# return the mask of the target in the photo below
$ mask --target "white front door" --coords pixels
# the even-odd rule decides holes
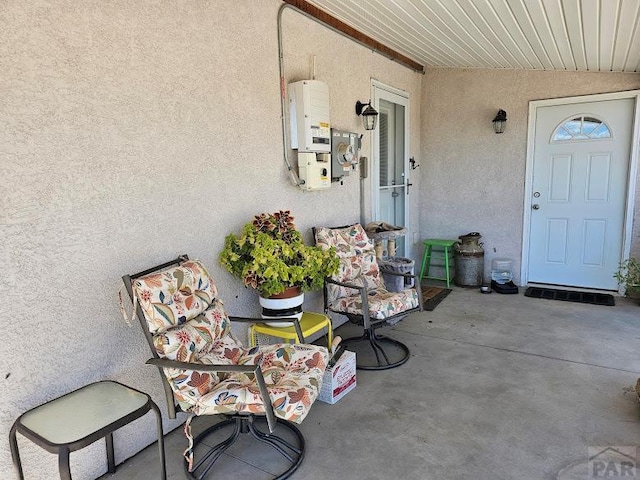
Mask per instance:
[[[402,92],[374,83],[372,99],[374,108],[379,112],[378,125],[374,132],[373,143],[373,169],[372,204],[374,213],[373,217],[375,221],[382,221],[397,226],[408,226],[407,209],[408,181],[406,173],[408,158],[408,97]],[[405,256],[405,240],[403,236],[396,239],[397,256]]]
[[[633,98],[539,107],[536,114],[532,179],[528,274],[528,282],[612,290],[617,290],[617,281],[612,277],[622,258],[633,116],[635,103]]]

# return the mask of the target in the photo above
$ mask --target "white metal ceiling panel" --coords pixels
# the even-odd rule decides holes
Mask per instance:
[[[533,50],[536,56],[543,65],[545,69],[552,69],[556,67],[551,60],[547,51],[544,47],[541,40],[540,32],[544,32],[547,25],[546,19],[541,15],[538,16],[542,20],[540,25],[534,25],[528,10],[524,3],[518,2],[512,2],[507,4],[510,8],[512,14],[515,20],[519,25],[527,41]],[[540,5],[536,2],[528,2],[531,9],[535,11]]]
[[[620,2],[614,2],[614,4],[609,7],[600,10],[600,38],[599,47],[600,69],[603,71],[610,71],[612,68],[612,63],[618,19]]]
[[[574,61],[578,70],[584,71],[587,70],[586,56],[582,34],[583,33],[580,3],[580,0],[563,0],[564,17],[569,39],[573,54]]]
[[[640,67],[640,0],[307,0],[312,4],[387,46],[426,66],[598,71],[615,71],[638,72]]]
[[[527,12],[531,21],[531,38],[535,35],[541,44],[546,56],[550,61],[554,69],[565,69],[565,64],[560,52],[560,48],[556,41],[552,27],[543,1],[531,1],[526,4]],[[559,28],[564,47],[569,46],[566,37],[562,39],[562,24]],[[518,7],[517,12],[524,15]]]
[[[613,59],[612,70],[617,71],[625,71],[625,65],[629,52],[632,37],[638,26],[638,13],[640,5],[640,1],[636,0],[621,0],[621,5],[618,23]]]
[[[558,0],[542,0],[542,7],[544,11],[551,30],[551,40],[555,45],[562,59],[562,68],[568,70],[576,70],[576,63],[573,54],[566,24],[564,17],[564,11],[561,4]]]
[[[582,0],[581,8],[583,31],[584,48],[586,57],[587,67],[590,71],[598,71],[600,67],[599,64],[599,56],[600,54],[598,42],[600,33],[599,29],[600,11],[598,7],[598,0]]]
[[[487,0],[473,0],[471,3],[483,17],[489,29],[500,42],[500,48],[505,54],[508,52],[518,59],[518,64],[514,67],[528,69],[533,68],[534,63],[531,62],[530,57],[525,54],[515,43],[506,26],[500,19],[497,13]]]

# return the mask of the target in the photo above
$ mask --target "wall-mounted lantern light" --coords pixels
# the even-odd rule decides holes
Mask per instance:
[[[494,130],[496,134],[502,134],[505,130],[507,119],[507,115],[504,110],[500,109],[497,114],[493,120],[493,124]]]
[[[366,130],[374,130],[376,126],[378,113],[371,105],[371,101],[368,103],[363,103],[357,100],[356,104],[355,109],[357,115],[362,117],[363,125]]]

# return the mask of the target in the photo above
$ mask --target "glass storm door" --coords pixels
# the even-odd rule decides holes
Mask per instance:
[[[374,85],[373,90],[373,106],[379,112],[378,125],[374,132],[374,163],[372,167],[373,195],[372,203],[375,221],[382,221],[392,225],[404,227],[408,225],[407,208],[407,199],[408,191],[406,170],[408,146],[408,98],[396,92]],[[396,241],[396,256],[405,256],[405,237],[398,237]]]

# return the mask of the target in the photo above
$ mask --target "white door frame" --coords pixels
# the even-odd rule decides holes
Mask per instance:
[[[403,166],[405,174],[405,195],[407,195],[409,179],[409,157],[410,147],[409,143],[410,117],[410,100],[408,92],[392,87],[372,78],[371,81],[371,100],[373,108],[379,111],[379,104],[380,98],[376,91],[383,90],[385,95],[385,99],[397,104],[402,104],[405,108],[404,141],[405,149],[404,153]],[[371,130],[372,162],[370,170],[371,206],[371,217],[373,221],[378,220],[380,212],[379,191],[379,162],[375,161],[377,157],[379,149],[379,129]],[[405,239],[411,238],[409,231],[409,201],[405,200],[404,225],[407,229],[407,233]],[[410,242],[406,239],[406,247],[408,248]]]
[[[632,90],[628,91],[543,100],[529,101],[529,110],[525,182],[521,271],[521,285],[525,286],[528,282],[531,213],[533,200],[533,168],[535,153],[534,145],[536,132],[537,109],[543,107],[631,98],[635,100],[632,130],[629,166],[627,180],[627,193],[623,231],[623,244],[621,261],[629,256],[632,239],[633,218],[639,150],[640,128],[640,90]]]

